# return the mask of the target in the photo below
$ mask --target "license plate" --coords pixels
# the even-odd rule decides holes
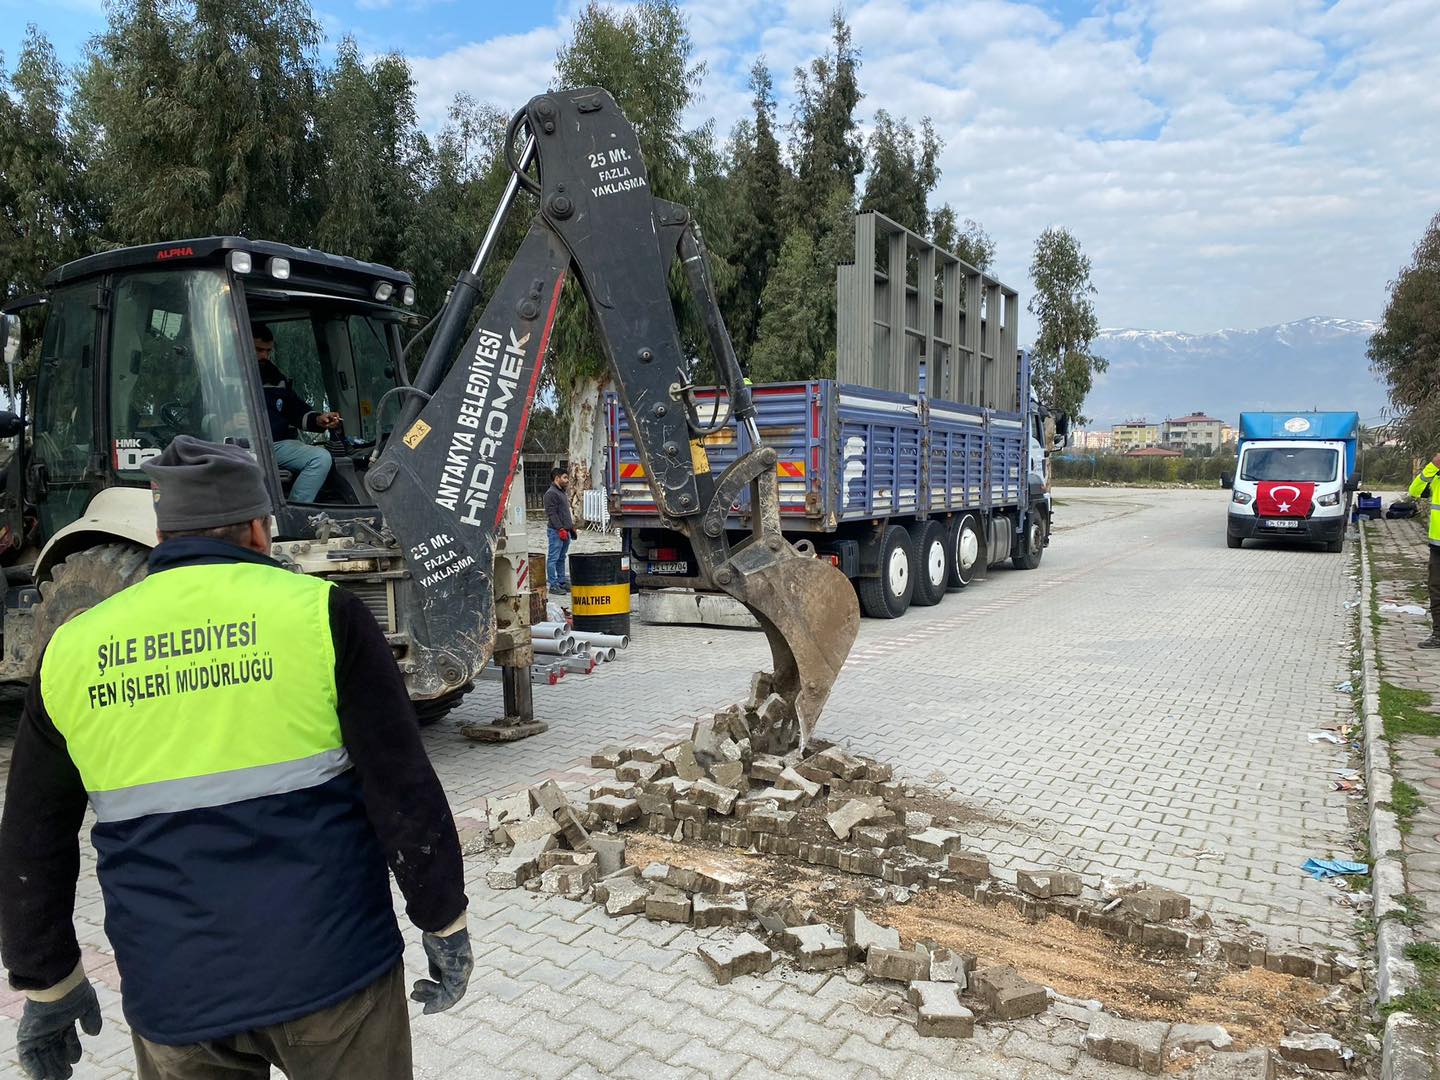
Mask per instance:
[[[1301,523],[1297,520],[1282,520],[1269,520],[1262,522],[1262,527],[1274,529],[1298,529]]]
[[[681,561],[665,561],[661,562],[647,562],[647,574],[653,575],[662,574],[685,574],[688,570],[688,563]]]

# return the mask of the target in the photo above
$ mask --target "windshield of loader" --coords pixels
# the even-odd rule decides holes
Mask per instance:
[[[120,277],[115,287],[110,351],[109,400],[114,468],[120,473],[144,480],[141,463],[157,455],[179,434],[254,447],[246,386],[247,371],[240,355],[240,337],[229,285],[222,270],[138,272]]]

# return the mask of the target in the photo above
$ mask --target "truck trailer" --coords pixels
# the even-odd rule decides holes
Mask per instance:
[[[1359,420],[1357,412],[1244,412],[1240,414],[1237,464],[1227,518],[1227,546],[1240,549],[1246,539],[1284,539],[1323,543],[1330,553],[1342,551],[1352,492],[1358,488],[1357,459]]]
[[[912,605],[934,605],[950,590],[963,588],[987,568],[1008,562],[1021,570],[1037,567],[1050,537],[1051,509],[1046,470],[1046,415],[1032,394],[1029,357],[1017,348],[1018,295],[1011,289],[876,212],[856,215],[856,261],[837,267],[837,378],[752,386],[758,435],[777,455],[781,526],[788,541],[839,568],[856,586],[865,615],[896,619]],[[637,588],[704,588],[690,547],[656,509],[623,406],[613,393],[606,398],[607,453],[605,469],[612,524],[620,526]],[[751,450],[752,435],[742,426],[727,426],[692,443],[692,453],[718,470]],[[743,494],[715,527],[739,535],[751,529],[750,506]],[[701,415],[725,416],[729,401],[723,389],[693,392]],[[905,288],[892,288],[889,267],[904,268]],[[932,303],[922,303],[919,282],[934,283]],[[1055,425],[1061,442],[1068,424],[1062,416]],[[876,267],[868,284],[860,267]]]

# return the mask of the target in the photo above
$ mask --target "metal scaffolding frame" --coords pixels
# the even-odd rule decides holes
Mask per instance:
[[[904,393],[918,393],[923,364],[927,395],[966,405],[1017,411],[1019,293],[876,211],[855,215],[855,262],[837,265],[837,381]],[[922,301],[922,291],[929,291],[931,302]]]

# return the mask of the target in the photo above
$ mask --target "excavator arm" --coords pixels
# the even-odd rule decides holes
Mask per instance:
[[[858,632],[858,608],[851,584],[834,566],[796,551],[781,535],[775,451],[761,442],[750,397],[716,304],[699,231],[686,207],[654,198],[636,134],[608,92],[585,88],[536,96],[511,122],[506,151],[513,175],[476,259],[451,292],[392,438],[366,481],[407,558],[419,601],[412,634],[413,680],[422,692],[442,693],[471,679],[488,661],[493,648],[494,602],[491,579],[495,538],[566,276],[573,272],[588,302],[658,508],[667,525],[687,535],[706,581],[747,605],[767,635],[774,662],[772,687],[784,702],[784,716],[770,720],[807,740]],[[734,422],[746,426],[752,449],[715,477],[691,444],[701,433],[668,286],[669,267],[680,258],[726,388]],[[462,346],[461,339],[480,298],[480,274],[521,187],[540,201],[527,235]],[[748,489],[751,531],[737,540],[726,532],[726,519]]]

